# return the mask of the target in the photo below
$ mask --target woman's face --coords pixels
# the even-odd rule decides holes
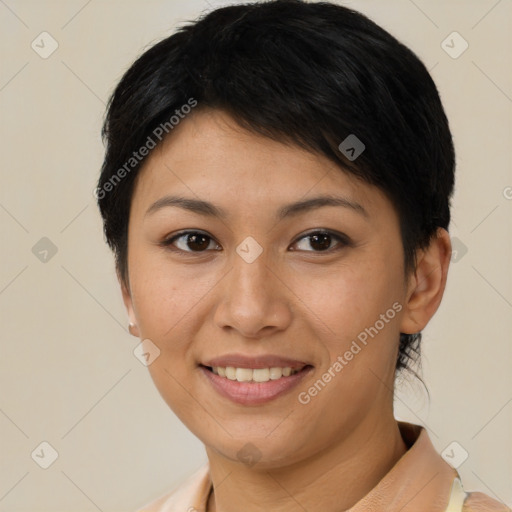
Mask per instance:
[[[214,452],[233,460],[258,459],[263,466],[275,467],[305,459],[344,441],[364,424],[376,424],[392,413],[392,391],[397,350],[407,291],[404,278],[403,251],[397,214],[385,194],[345,173],[326,158],[242,130],[226,115],[218,111],[198,111],[181,122],[164,145],[152,151],[137,180],[130,213],[128,254],[129,288],[123,292],[128,311],[141,339],[149,339],[161,352],[148,367],[160,394],[186,426]]]

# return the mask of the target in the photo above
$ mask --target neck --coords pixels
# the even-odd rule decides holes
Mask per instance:
[[[347,511],[368,493],[390,470],[407,450],[395,420],[392,416],[384,425],[373,422],[374,418],[358,426],[353,433],[336,444],[306,460],[287,466],[262,470],[258,470],[256,465],[251,468],[225,458],[207,448],[210,467],[210,473],[215,491],[211,494],[207,509],[208,512],[238,512],[242,510],[249,512],[290,512],[300,509],[313,511],[340,512]]]

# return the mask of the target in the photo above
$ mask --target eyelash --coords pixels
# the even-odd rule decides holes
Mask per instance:
[[[307,239],[316,235],[326,235],[337,241],[338,245],[333,248],[330,248],[326,250],[318,251],[313,250],[304,252],[319,254],[331,254],[344,248],[353,246],[352,242],[346,235],[328,230],[319,229],[305,234],[298,238],[293,244],[294,245],[303,239]],[[160,245],[172,251],[186,255],[191,255],[200,254],[208,252],[208,249],[201,251],[195,251],[179,249],[173,246],[174,242],[179,239],[188,235],[201,235],[210,240],[211,242],[215,240],[207,234],[201,231],[182,231],[162,241]]]

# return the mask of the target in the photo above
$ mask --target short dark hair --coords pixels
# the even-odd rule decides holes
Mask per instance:
[[[124,283],[128,283],[127,260],[128,222],[135,177],[145,159],[133,153],[161,134],[171,132],[173,124],[170,120],[185,105],[198,104],[197,110],[211,108],[227,112],[241,127],[282,142],[290,143],[328,157],[342,169],[381,189],[394,205],[399,216],[406,271],[414,270],[416,249],[427,247],[438,227],[447,229],[450,221],[450,200],[454,183],[455,156],[449,125],[436,87],[426,68],[415,54],[386,31],[360,13],[329,2],[309,3],[298,0],[275,0],[219,8],[186,25],[142,54],[123,76],[110,99],[102,133],[106,146],[106,153],[96,192],[107,242],[114,252],[118,274]],[[419,355],[421,333],[401,334],[396,370],[407,368]],[[338,148],[351,133],[366,146],[355,161]]]

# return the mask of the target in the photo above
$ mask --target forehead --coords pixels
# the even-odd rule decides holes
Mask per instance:
[[[166,194],[171,193],[221,204],[228,209],[252,209],[252,213],[309,197],[330,194],[341,195],[352,202],[360,204],[369,212],[391,207],[389,201],[379,189],[360,180],[342,169],[324,155],[316,154],[294,145],[283,143],[243,129],[228,115],[217,110],[195,111],[179,124],[161,145],[157,146],[148,157],[137,178],[132,207],[136,209],[146,207]]]

